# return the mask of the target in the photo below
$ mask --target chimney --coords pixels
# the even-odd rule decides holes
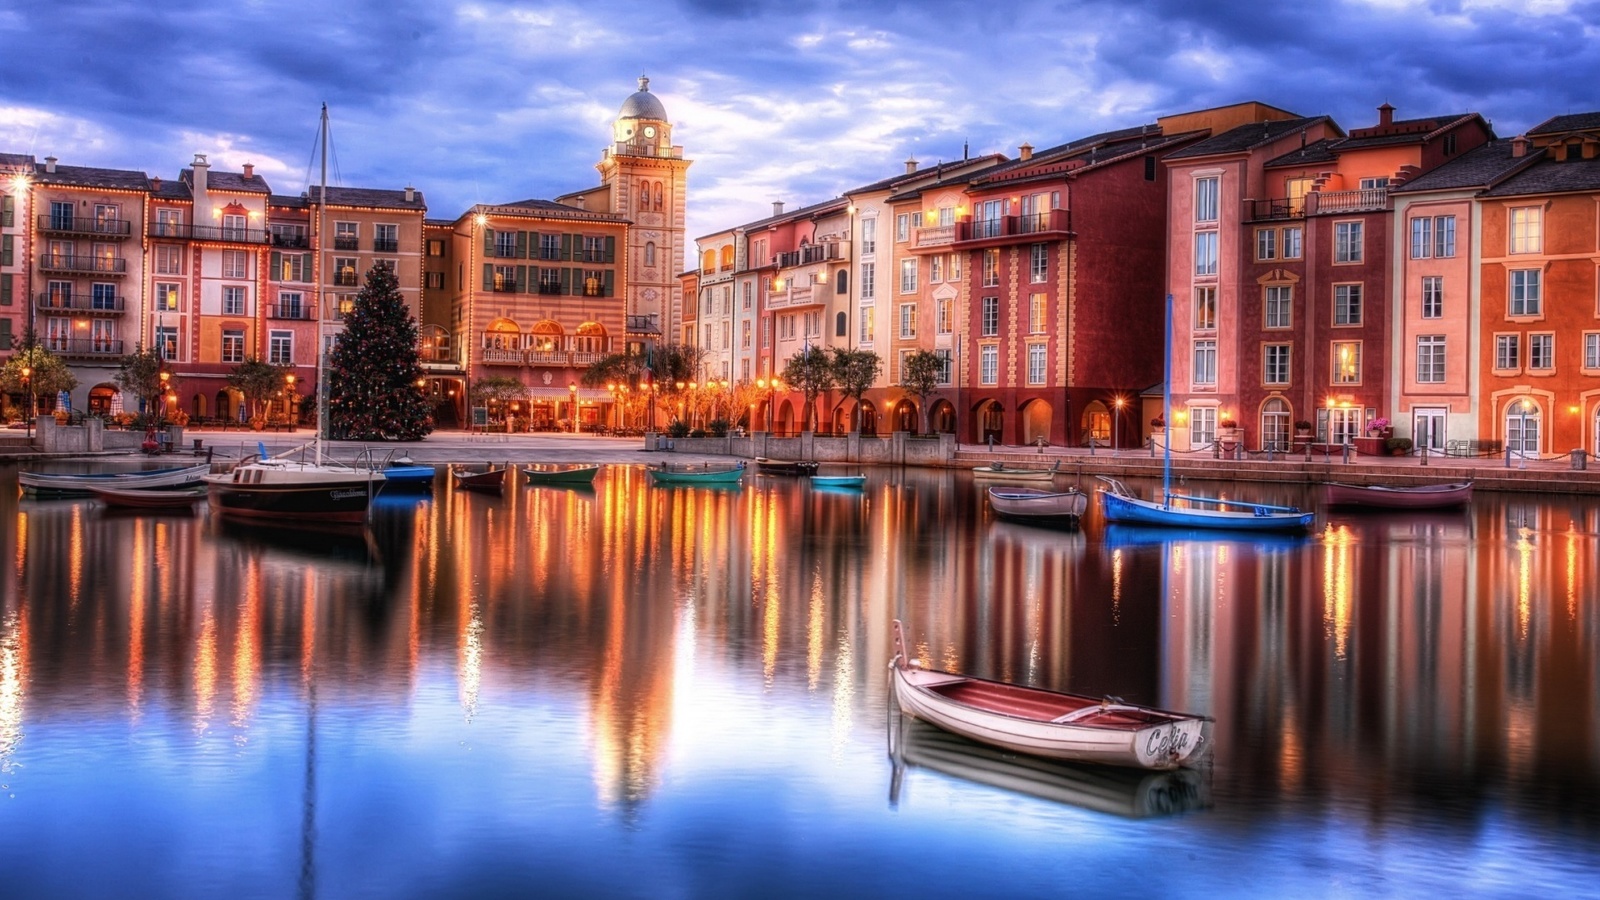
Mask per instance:
[[[1030,160],[1033,154],[1033,148],[1031,144],[1025,143],[1019,146],[1019,159],[1023,161]]]
[[[414,202],[415,198],[415,190],[413,186],[407,185],[404,190],[404,198],[406,202]]]
[[[52,174],[56,172],[57,157],[52,156],[47,156],[45,159],[45,171]]]
[[[1386,102],[1378,107],[1379,117],[1379,125],[1380,127],[1393,125],[1393,115],[1395,107]]]
[[[192,164],[193,174],[193,192],[198,195],[204,195],[207,190],[207,180],[209,165],[205,155],[196,153]]]
[[[917,172],[918,164],[913,155],[913,157],[908,158],[905,164],[905,174],[911,174]]]
[[[1511,154],[1513,158],[1520,158],[1526,155],[1528,147],[1528,141],[1525,135],[1519,135],[1511,140]]]
[[[242,175],[244,180],[248,181],[253,178],[253,163],[245,163],[242,167]]]
[[[963,146],[963,159],[964,161],[969,159],[969,142],[964,141]]]
[[[772,205],[773,211],[773,215],[776,216],[782,215],[784,211],[784,201],[773,201]]]
[[[159,193],[162,186],[162,179],[158,176],[156,176],[151,178],[151,190],[155,193]]]

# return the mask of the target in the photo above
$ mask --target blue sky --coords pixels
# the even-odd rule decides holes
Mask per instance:
[[[170,178],[199,151],[229,169],[252,161],[279,193],[299,193],[307,182],[320,102],[329,103],[342,185],[423,189],[433,216],[451,218],[473,203],[547,197],[591,186],[611,121],[641,72],[649,75],[691,160],[689,231],[694,236],[768,215],[775,199],[796,207],[899,172],[908,155],[930,164],[970,153],[1014,153],[1023,141],[1041,148],[1095,132],[1149,122],[1160,115],[1254,99],[1304,114],[1331,114],[1346,129],[1372,124],[1378,104],[1393,103],[1399,119],[1478,110],[1506,137],[1557,114],[1600,109],[1600,0],[1329,0],[1317,3],[1210,3],[1194,0],[1076,0],[976,3],[953,0],[728,0],[533,2],[206,0],[9,0],[0,11],[0,151],[58,155],[63,163],[137,169]]]

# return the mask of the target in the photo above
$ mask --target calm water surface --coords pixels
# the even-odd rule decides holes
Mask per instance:
[[[640,468],[610,467],[591,492],[516,486],[499,498],[439,488],[430,498],[383,498],[366,534],[234,529],[208,516],[112,514],[91,500],[18,500],[14,470],[0,475],[0,807],[5,897],[869,896],[1153,896],[1592,895],[1600,857],[1600,503],[1483,493],[1467,513],[1321,517],[1312,538],[1257,540],[1109,529],[1092,516],[1077,535],[995,523],[965,475],[881,470],[863,492],[828,492],[795,480],[749,475],[742,489],[651,488]],[[890,621],[905,618],[920,656],[943,668],[1210,714],[1218,721],[1212,764],[1193,772],[1147,775],[1030,762],[977,748],[892,715],[886,688]],[[1245,488],[1253,498],[1316,504],[1296,488]]]

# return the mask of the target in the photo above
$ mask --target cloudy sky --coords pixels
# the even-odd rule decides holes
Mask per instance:
[[[1506,137],[1556,114],[1600,109],[1600,0],[1324,0],[1314,3],[1100,0],[980,3],[969,0],[588,0],[584,2],[409,0],[75,0],[6,0],[0,14],[0,150],[171,177],[199,151],[224,168],[252,161],[279,193],[300,193],[310,177],[319,103],[329,103],[341,185],[423,189],[433,216],[451,218],[471,204],[556,195],[590,186],[612,119],[640,73],[648,74],[690,159],[691,236],[766,216],[774,199],[801,206],[898,172],[909,155],[928,163],[1032,145],[1042,148],[1101,130],[1143,124],[1160,115],[1256,99],[1303,114],[1331,114],[1346,129],[1373,123],[1379,103],[1394,103],[1399,118],[1479,110]]]

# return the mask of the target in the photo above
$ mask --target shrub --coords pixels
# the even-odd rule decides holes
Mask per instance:
[[[708,432],[703,428],[694,428],[689,432],[688,436],[692,438],[703,438],[708,436]]]
[[[728,433],[732,424],[724,419],[719,418],[709,421],[706,427],[712,437],[725,437]]]
[[[670,437],[676,438],[680,438],[688,436],[690,431],[688,424],[682,421],[674,421],[669,424],[667,428],[667,432]]]
[[[1413,446],[1413,442],[1410,438],[1400,437],[1395,437],[1387,439],[1386,444],[1387,448],[1392,452],[1405,453],[1409,453]]]

